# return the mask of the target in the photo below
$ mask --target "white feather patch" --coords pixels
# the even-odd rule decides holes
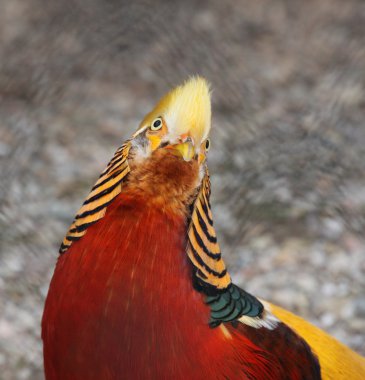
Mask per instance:
[[[140,162],[147,158],[151,155],[151,149],[149,144],[142,144],[140,140],[134,138],[131,140],[134,156],[135,162]]]
[[[260,300],[260,301],[264,306],[264,310],[261,316],[259,317],[255,317],[243,316],[237,320],[240,322],[247,325],[258,329],[263,327],[270,330],[274,330],[281,321],[275,316],[271,313],[270,306],[267,302]]]

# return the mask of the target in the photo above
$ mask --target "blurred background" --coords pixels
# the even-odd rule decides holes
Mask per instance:
[[[213,84],[213,118],[212,145],[209,160],[213,189],[213,211],[223,253],[235,281],[258,296],[275,302],[305,317],[360,353],[365,354],[365,124],[365,2],[361,0],[203,1],[199,0],[167,1],[0,0],[0,157],[1,161],[0,268],[0,376],[2,380],[43,379],[40,325],[43,304],[64,233],[89,190],[118,146],[128,138],[161,95],[193,74],[202,74]]]

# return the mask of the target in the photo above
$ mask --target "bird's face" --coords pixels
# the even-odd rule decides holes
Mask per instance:
[[[193,190],[199,185],[203,175],[206,158],[210,143],[208,136],[211,124],[211,110],[209,86],[203,78],[192,78],[184,84],[176,88],[163,97],[156,106],[143,120],[133,137],[131,153],[133,158],[132,167],[136,169],[135,174],[141,176],[140,170],[148,171],[154,174],[154,187],[159,181],[159,186],[173,184],[188,192],[186,185]],[[130,176],[134,177],[133,170]],[[167,190],[171,193],[171,187]]]
[[[132,138],[131,148],[128,160],[131,171],[128,178],[128,185],[149,197],[151,203],[157,204],[165,209],[172,204],[174,209],[184,210],[201,183],[205,172],[206,158],[210,143],[208,137],[211,125],[211,109],[209,85],[203,78],[192,78],[182,85],[176,88],[163,97],[151,112],[147,114]]]
[[[207,149],[209,145],[208,135],[210,130],[211,122],[211,110],[209,86],[205,80],[199,77],[197,78],[192,78],[184,84],[176,88],[163,97],[152,111],[146,115],[133,137],[133,144],[136,159],[145,159],[151,157],[156,150],[163,149],[187,162],[195,159],[202,163],[205,161]]]
[[[209,138],[204,138],[203,141],[194,134],[194,129],[187,128],[187,132],[179,135],[172,133],[163,117],[159,116],[152,121],[147,127],[145,127],[135,135],[134,144],[136,159],[145,159],[149,157],[158,149],[165,149],[167,153],[170,153],[188,162],[194,159],[198,160],[199,165],[205,162],[207,153],[210,147],[210,142]]]

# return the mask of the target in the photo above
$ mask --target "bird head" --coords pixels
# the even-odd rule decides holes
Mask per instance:
[[[150,157],[156,151],[162,149],[178,157],[187,162],[196,159],[200,162],[204,161],[206,152],[209,147],[208,135],[211,127],[211,111],[210,92],[209,85],[206,80],[200,77],[193,77],[183,84],[177,87],[162,97],[153,110],[145,116],[138,129],[133,136],[133,144],[136,159],[142,159]]]
[[[175,200],[184,199],[185,204],[193,192],[200,184],[204,170],[206,156],[210,143],[208,137],[211,125],[211,106],[209,85],[206,80],[200,77],[192,77],[183,84],[177,87],[162,97],[153,110],[146,115],[132,138],[130,154],[128,159],[131,170],[129,181],[131,187],[139,188],[143,187],[143,192],[154,199],[164,197],[164,203],[168,197]]]

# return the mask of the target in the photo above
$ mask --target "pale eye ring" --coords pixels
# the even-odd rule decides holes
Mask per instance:
[[[208,152],[210,148],[211,145],[210,140],[211,139],[207,139],[205,142],[205,148],[206,152]]]
[[[156,118],[152,123],[150,127],[151,131],[157,131],[161,129],[163,125],[162,118],[160,117],[158,118]]]

